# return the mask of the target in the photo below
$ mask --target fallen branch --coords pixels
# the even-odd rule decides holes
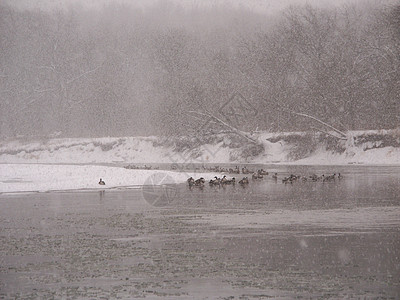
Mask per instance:
[[[203,113],[195,111],[189,111],[189,113],[192,113],[207,117],[214,120],[215,121],[228,128],[238,135],[246,139],[252,143],[257,144],[258,144],[258,141],[250,137],[244,132],[231,125],[228,124],[222,120],[210,113],[209,112]]]
[[[343,137],[344,137],[348,136],[343,132],[328,124],[312,116],[302,113],[291,112],[297,115],[307,117],[312,119],[320,123],[333,130],[339,134]]]
[[[315,127],[312,127],[310,128],[326,134],[338,139],[343,140],[347,140],[347,138],[341,137],[337,137],[339,136],[334,135],[329,132]]]
[[[313,116],[307,114],[294,112],[295,111],[283,110],[284,111],[288,113],[289,113],[305,117],[309,118],[316,121],[325,126],[331,129],[340,135],[343,139],[347,139],[347,134],[330,125],[325,122],[324,122]]]

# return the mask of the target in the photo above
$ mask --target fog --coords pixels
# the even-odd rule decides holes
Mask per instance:
[[[237,92],[258,112],[255,117],[237,126],[242,130],[295,131],[310,129],[309,120],[286,113],[292,111],[309,114],[344,129],[377,129],[398,127],[400,119],[400,6],[394,2],[355,1],[330,5],[307,5],[302,2],[288,1],[279,6],[278,1],[263,5],[263,1],[239,2],[221,4],[213,1],[184,5],[182,1],[163,1],[137,2],[134,6],[127,1],[113,2],[98,2],[94,5],[82,4],[78,1],[62,2],[52,5],[45,1],[17,1],[0,4],[0,134],[1,138],[21,136],[47,136],[56,133],[64,137],[77,137],[188,134],[201,126],[201,121],[193,118],[189,111],[216,111]]]
[[[167,2],[179,5],[185,9],[202,8],[214,8],[222,5],[228,7],[252,9],[251,10],[265,14],[275,14],[281,10],[286,8],[291,5],[300,5],[309,4],[315,6],[325,7],[330,6],[339,6],[345,4],[365,3],[371,0],[338,0],[334,1],[326,0],[269,0],[267,1],[259,0],[175,0],[159,1],[161,0],[75,0],[59,0],[55,1],[49,0],[4,0],[4,2],[20,9],[37,9],[49,11],[55,10],[68,9],[72,7],[77,7],[87,9],[96,9],[104,7],[111,3],[117,4],[130,5],[141,8],[147,8],[163,2]],[[382,4],[387,3],[395,3],[395,0],[379,0]]]

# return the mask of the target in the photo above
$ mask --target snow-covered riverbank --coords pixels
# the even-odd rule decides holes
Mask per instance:
[[[7,141],[0,144],[0,163],[65,163],[69,164],[114,163],[126,164],[167,163],[269,163],[333,165],[344,164],[400,164],[400,130],[380,130],[378,131],[365,131],[351,132],[352,142],[335,139],[331,137],[307,133],[259,133],[256,137],[263,147],[254,147],[229,135],[221,135],[209,138],[203,143],[197,139],[193,139],[186,137],[161,138],[157,137],[125,137],[54,139],[45,139],[33,141]]]
[[[229,163],[235,164],[252,163],[265,163],[319,165],[342,165],[353,164],[376,165],[400,165],[400,134],[398,130],[370,131],[352,132],[353,143],[302,133],[260,133],[257,137],[262,147],[249,145],[227,135],[222,135],[210,138],[206,144],[186,137],[169,139],[154,137],[92,138],[54,139],[31,141],[8,141],[0,144],[0,193],[12,192],[89,189],[105,188],[97,184],[101,177],[106,181],[106,188],[143,185],[152,175],[161,172],[167,176],[160,182],[149,184],[165,184],[185,181],[190,174],[168,171],[146,170],[127,170],[120,166],[132,164],[142,166],[147,163],[177,163],[186,165],[189,172],[194,170],[195,163],[210,163],[214,164]],[[208,179],[210,174],[206,175],[197,173],[196,177],[204,176]],[[111,164],[108,166],[100,166],[95,164]]]

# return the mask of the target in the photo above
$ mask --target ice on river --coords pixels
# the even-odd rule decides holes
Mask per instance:
[[[183,182],[190,176],[205,176],[205,174],[182,173],[170,171],[146,170],[129,170],[119,167],[84,165],[56,165],[34,164],[0,164],[0,193],[19,192],[29,192],[36,191],[40,192],[62,190],[95,189],[101,189],[119,187],[131,187],[143,185],[147,182],[155,185],[162,184],[171,184]],[[158,177],[160,182],[148,181],[151,176],[161,172],[163,176]],[[103,186],[98,184],[100,177],[104,180],[107,185]]]

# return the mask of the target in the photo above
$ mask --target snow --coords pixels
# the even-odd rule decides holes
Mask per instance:
[[[164,162],[172,150],[168,148],[154,147],[152,143],[158,140],[154,137],[136,137],[114,138],[107,137],[105,138],[87,138],[65,139],[52,139],[39,142],[25,142],[15,141],[4,143],[0,148],[0,162],[7,163],[104,163],[127,162],[147,163],[150,162]]]
[[[358,146],[347,145],[347,150],[341,154],[326,150],[323,144],[308,157],[293,161],[287,157],[294,145],[283,141],[271,142],[265,139],[275,136],[270,133],[264,133],[259,135],[259,140],[263,143],[265,151],[258,156],[246,157],[241,156],[242,148],[230,148],[222,143],[214,144],[205,144],[199,149],[193,149],[182,152],[177,152],[170,146],[162,145],[158,137],[125,137],[57,139],[29,142],[22,142],[18,141],[4,142],[0,145],[0,163],[59,163],[72,164],[117,163],[123,164],[168,163],[268,163],[327,165],[358,164],[393,165],[400,165],[400,147],[386,147],[370,149],[371,147],[380,145],[380,141],[369,141]],[[366,132],[353,132],[352,135],[371,133],[386,133],[381,131]],[[287,135],[299,135],[303,133],[279,133],[280,136]]]
[[[172,183],[183,182],[190,176],[208,178],[206,174],[192,174],[167,171],[147,170],[128,170],[121,167],[130,164],[142,166],[147,163],[178,163],[190,166],[193,171],[195,163],[210,163],[214,164],[229,163],[235,164],[250,163],[268,164],[272,163],[306,165],[341,165],[354,164],[377,165],[400,165],[400,147],[389,146],[380,148],[372,148],[381,145],[379,140],[370,140],[357,146],[348,144],[344,153],[329,151],[322,144],[307,157],[294,161],[288,160],[288,155],[293,148],[293,144],[280,140],[272,143],[266,139],[275,136],[270,133],[263,133],[258,136],[264,147],[265,151],[257,156],[247,157],[242,156],[242,148],[231,148],[221,143],[203,145],[200,149],[191,149],[181,152],[174,151],[173,147],[161,143],[158,137],[123,137],[56,139],[29,142],[13,141],[4,142],[0,144],[0,193],[22,191],[39,191],[81,189],[105,189],[97,183],[101,177],[106,183],[106,188],[143,185],[150,176],[158,172],[164,172]],[[353,136],[369,133],[396,136],[395,131],[361,131],[352,133]],[[278,135],[299,135],[303,133],[279,133]]]
[[[156,185],[161,184],[171,184],[185,182],[189,176],[204,177],[210,174],[192,173],[184,173],[168,171],[148,170],[128,170],[120,167],[81,165],[56,165],[34,164],[0,164],[0,193],[21,192],[39,192],[67,190],[90,189],[97,189],[101,190],[120,187],[137,187],[148,183]],[[150,177],[160,173],[162,182],[149,181]],[[98,184],[100,177],[104,180],[107,185],[103,186]]]
[[[365,151],[361,149],[355,149],[351,155],[347,155],[334,153],[325,151],[321,149],[317,150],[312,156],[302,159],[298,160],[293,164],[308,165],[340,165],[353,164],[376,165],[400,165],[400,148],[390,147],[382,148],[372,149]]]

